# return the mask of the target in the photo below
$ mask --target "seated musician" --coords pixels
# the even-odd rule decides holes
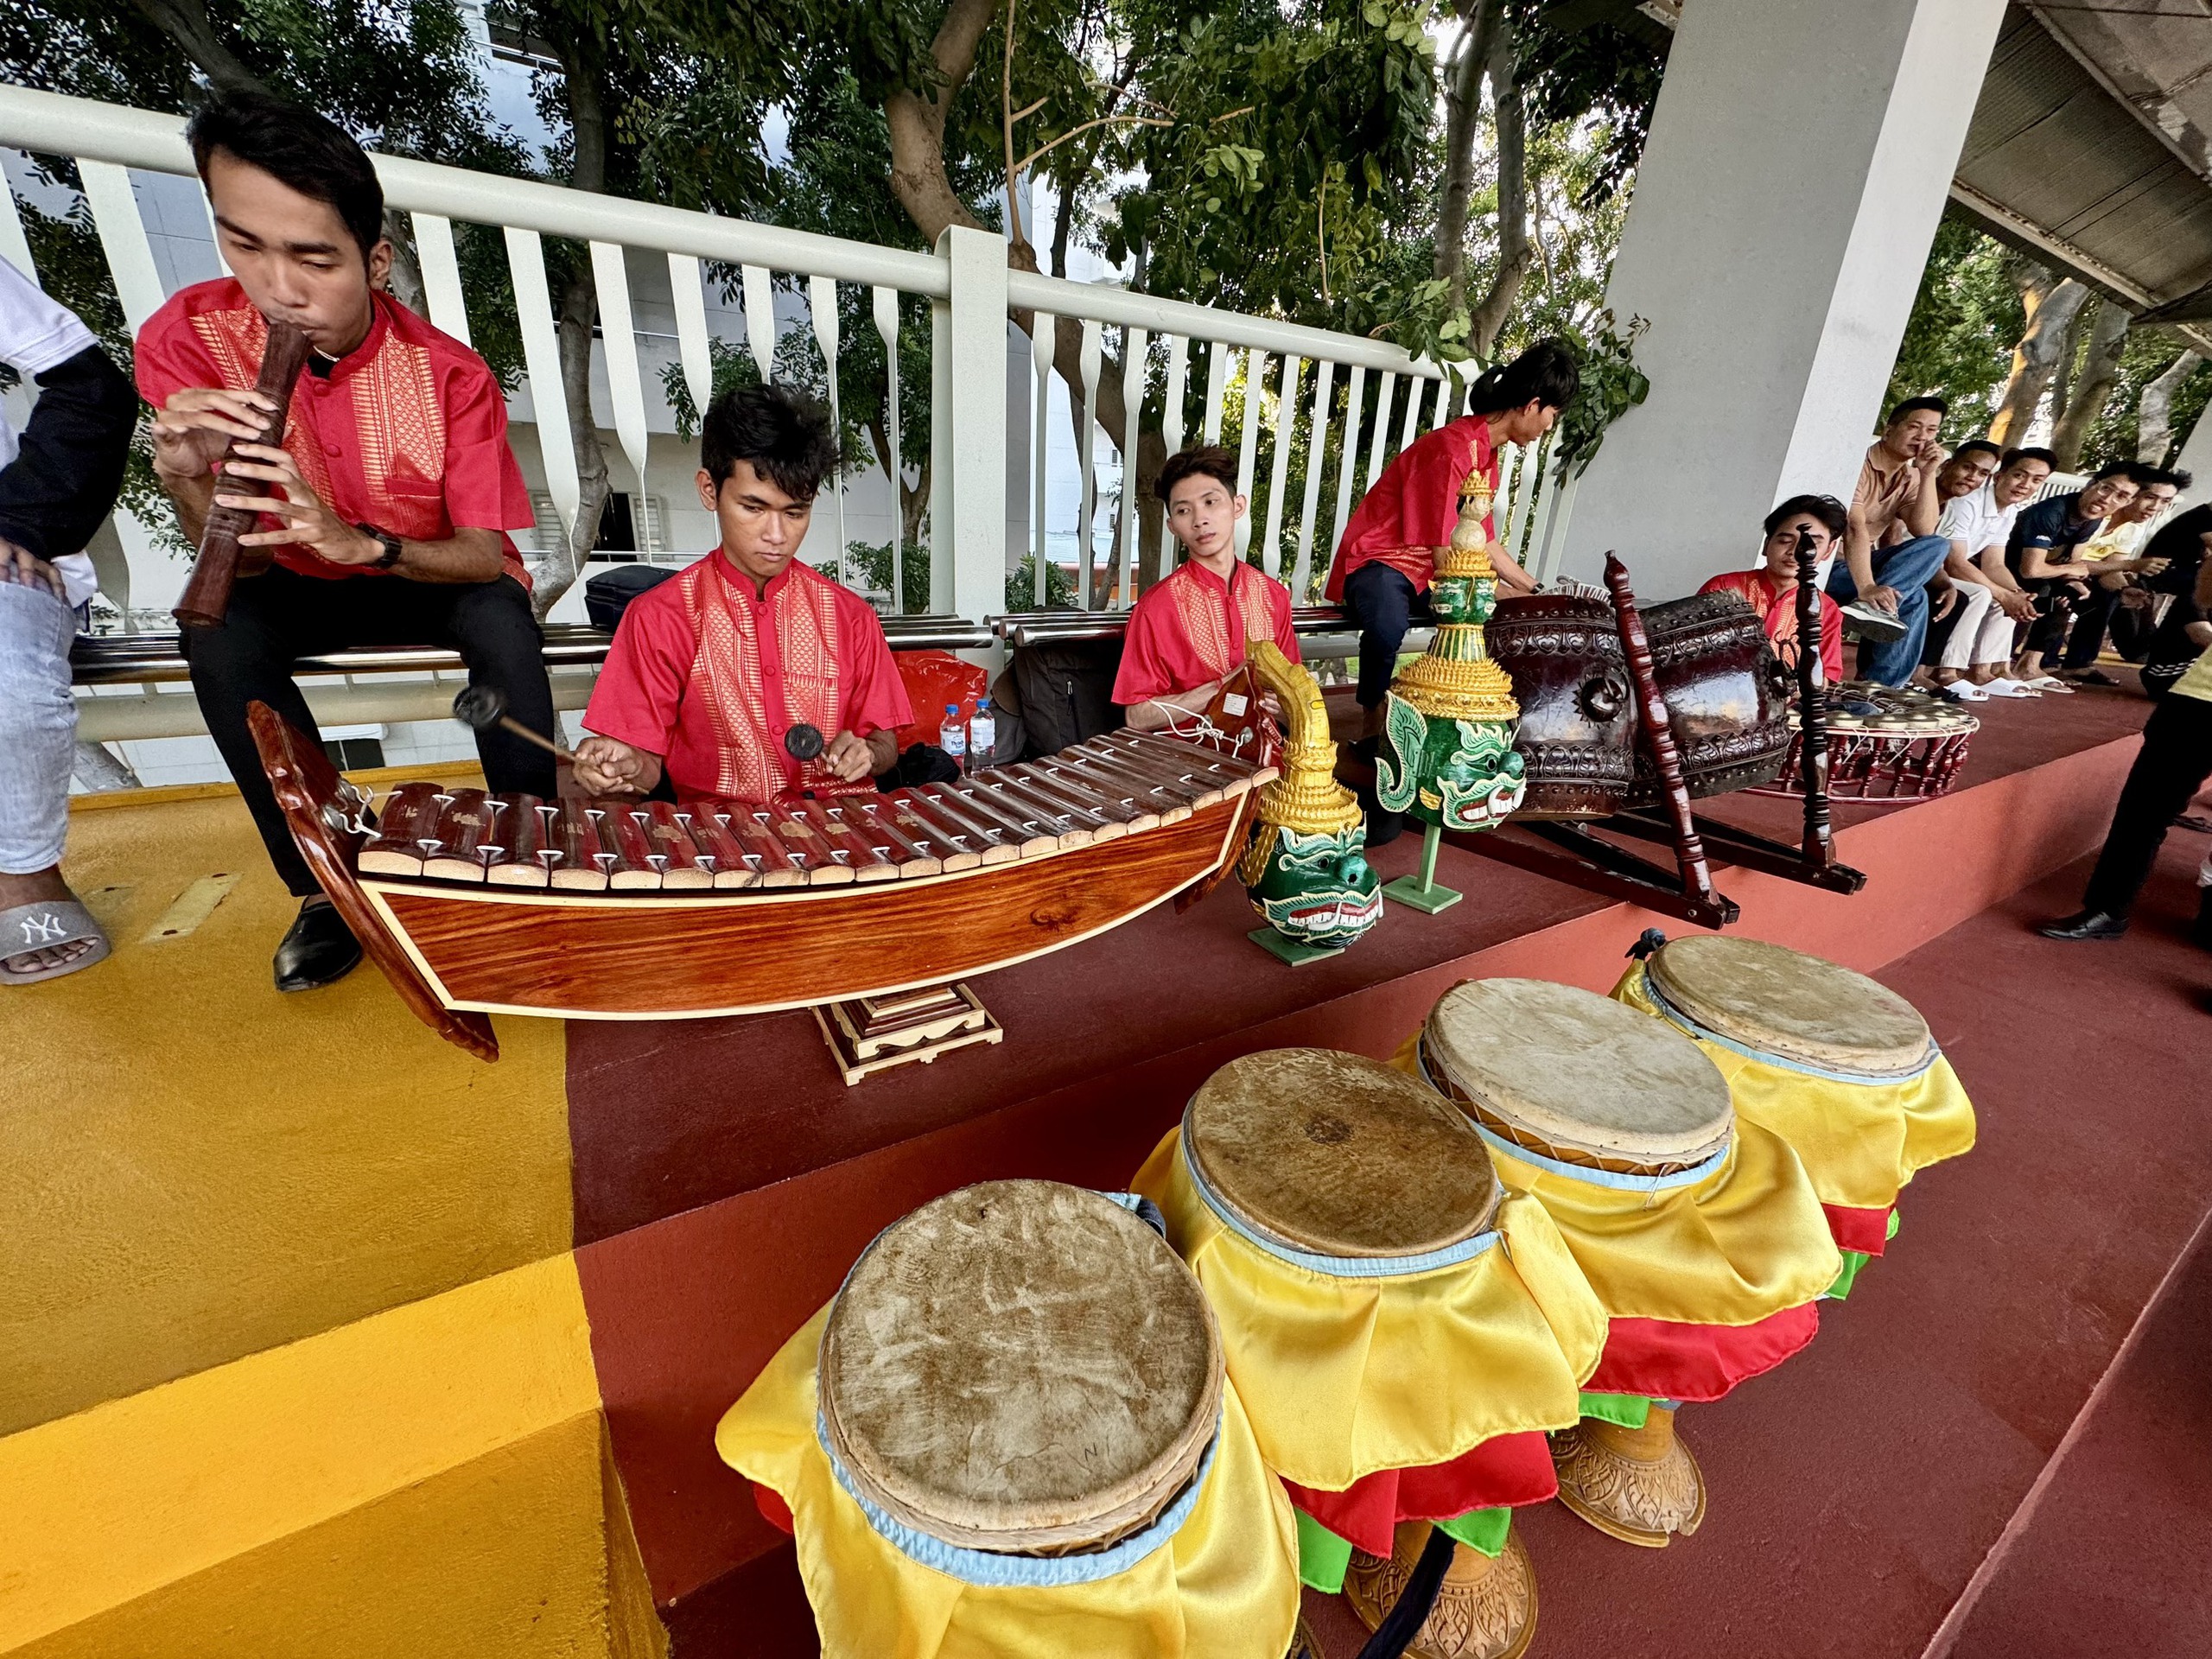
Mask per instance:
[[[582,721],[591,734],[576,748],[576,779],[593,793],[652,793],[665,778],[679,798],[711,795],[763,803],[817,776],[856,785],[890,770],[898,758],[895,733],[914,718],[880,624],[867,601],[798,560],[819,488],[837,458],[828,416],[816,405],[779,385],[731,389],[715,400],[702,423],[699,498],[718,519],[720,547],[627,607]],[[826,746],[804,775],[785,740],[798,724],[815,727]]]
[[[240,94],[206,105],[188,131],[231,276],[182,289],[144,323],[135,346],[137,386],[154,409],[153,463],[188,539],[197,543],[214,505],[259,510],[259,526],[240,545],[274,551],[274,568],[238,584],[221,626],[188,631],[182,640],[199,707],[258,828],[277,874],[303,905],[274,958],[277,989],[302,990],[336,981],[359,963],[361,949],[308,871],[276,805],[245,724],[249,702],[261,701],[311,736],[316,723],[291,674],[299,657],[366,644],[438,645],[458,650],[474,683],[498,689],[521,724],[550,737],[555,711],[524,565],[508,532],[534,523],[527,490],[507,442],[504,393],[482,358],[396,302],[384,289],[392,260],[378,177],[359,144],[322,116],[266,97]],[[255,389],[270,318],[296,324],[312,346],[281,448],[247,443],[214,471],[232,438],[254,436],[264,400]],[[479,751],[490,789],[550,795],[556,777],[550,755],[498,728],[479,734]]]
[[[1187,556],[1180,566],[1143,594],[1130,613],[1112,697],[1134,730],[1159,730],[1207,709],[1228,674],[1242,664],[1255,644],[1272,640],[1293,664],[1300,661],[1287,589],[1238,556],[1235,528],[1247,511],[1247,499],[1237,492],[1237,461],[1226,448],[1210,446],[1185,449],[1166,461],[1154,486],[1171,531]]]
[[[1446,552],[1459,517],[1459,490],[1472,470],[1480,469],[1497,489],[1502,445],[1535,442],[1580,390],[1580,370],[1572,350],[1560,340],[1539,341],[1510,365],[1485,371],[1470,388],[1471,413],[1426,435],[1400,453],[1367,493],[1349,522],[1329,573],[1325,597],[1342,605],[1362,632],[1357,699],[1364,714],[1363,736],[1376,737],[1382,730],[1383,704],[1406,632],[1414,620],[1430,620],[1427,596],[1436,562]],[[1503,548],[1493,545],[1490,552],[1502,596],[1532,592],[1535,582]]]
[[[1847,533],[1849,512],[1837,499],[1825,495],[1799,495],[1779,504],[1764,520],[1764,541],[1758,569],[1725,573],[1706,581],[1700,593],[1732,592],[1745,599],[1763,621],[1765,633],[1780,661],[1794,669],[1798,660],[1797,545],[1801,535],[1808,540],[1815,563],[1827,556]],[[1825,593],[1819,593],[1820,658],[1823,683],[1836,684],[1843,677],[1842,613],[1837,602]]]

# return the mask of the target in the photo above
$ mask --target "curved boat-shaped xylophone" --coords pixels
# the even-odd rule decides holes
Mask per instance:
[[[318,746],[260,703],[249,720],[264,768],[309,868],[412,1011],[450,1040],[489,1060],[499,1053],[488,1013],[608,1019],[695,1018],[754,1013],[896,992],[973,976],[1079,943],[1174,897],[1207,892],[1241,852],[1259,786],[1277,775],[1257,734],[1221,749],[1160,734],[1116,732],[1035,762],[992,769],[951,784],[756,804],[728,801],[544,800],[404,785],[377,806],[339,776]]]

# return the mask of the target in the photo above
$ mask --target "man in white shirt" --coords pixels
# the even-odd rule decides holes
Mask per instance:
[[[1994,474],[1979,488],[1948,503],[1936,532],[1951,540],[1945,569],[1959,597],[1958,615],[1941,655],[1936,677],[1939,688],[1956,700],[1970,702],[2033,694],[2006,673],[2016,625],[2034,616],[2032,598],[2006,576],[2005,552],[2018,513],[2054,470],[2056,458],[2047,448],[2016,448],[2001,454],[1984,440],[1967,446],[1998,459]]]
[[[0,258],[0,359],[41,388],[38,402],[20,438],[0,422],[0,984],[21,986],[91,967],[108,953],[108,942],[60,873],[76,728],[69,659],[70,643],[97,582],[84,549],[115,501],[137,414],[137,393],[79,321]]]

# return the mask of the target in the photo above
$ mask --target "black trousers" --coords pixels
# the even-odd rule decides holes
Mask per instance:
[[[236,585],[225,623],[213,629],[185,631],[183,645],[201,714],[252,814],[276,872],[295,896],[309,897],[321,891],[296,847],[258,760],[246,722],[248,703],[258,700],[319,741],[317,727],[292,674],[297,658],[349,646],[379,645],[440,645],[458,651],[468,668],[470,684],[493,687],[506,695],[510,714],[524,727],[551,738],[556,728],[553,698],[543,658],[543,639],[524,588],[509,575],[481,584],[434,584],[391,577],[329,580],[301,576],[280,566]],[[553,756],[496,728],[476,736],[488,788],[552,797],[557,792]]]
[[[1414,622],[1433,620],[1427,594],[1416,591],[1412,582],[1401,572],[1378,561],[1363,565],[1345,577],[1343,591],[1344,609],[1361,631],[1357,701],[1363,709],[1380,707],[1391,682],[1404,637]]]
[[[2084,908],[2125,918],[2147,879],[2171,823],[2212,774],[2212,702],[2195,696],[2163,696],[2144,728],[2142,747],[2120,794],[2111,828],[2084,895]]]

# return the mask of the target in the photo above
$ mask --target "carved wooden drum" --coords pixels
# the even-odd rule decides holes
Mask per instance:
[[[1781,1139],[1736,1119],[1725,1079],[1697,1045],[1661,1021],[1575,987],[1503,977],[1461,983],[1438,1001],[1417,1041],[1419,1069],[1476,1122],[1509,1189],[1542,1202],[1611,1317],[1605,1356],[1586,1388],[1611,1399],[1605,1415],[1553,1438],[1563,1502],[1613,1536],[1656,1548],[1699,1524],[1706,1503],[1702,1479],[1671,1427],[1670,1402],[1713,1399],[1804,1345],[1818,1326],[1813,1304],[1841,1268],[1804,1170]]]
[[[1047,1628],[1065,1650],[1138,1657],[1160,1649],[1158,1631],[1178,1630],[1189,1659],[1217,1651],[1278,1659],[1291,1647],[1298,1606],[1291,1522],[1225,1380],[1217,1330],[1199,1285],[1128,1194],[1117,1198],[1050,1182],[1015,1179],[972,1185],[928,1204],[878,1235],[828,1307],[797,1335],[725,1419],[716,1439],[724,1457],[787,1505],[826,1653],[855,1658],[925,1648],[1018,1659]]]
[[[1965,763],[1980,720],[1951,700],[1914,688],[1890,688],[1856,681],[1825,688],[1829,795],[1838,802],[1933,799],[1949,792]],[[1789,715],[1789,742],[1782,772],[1771,785],[1757,786],[1761,793],[1795,794],[1802,789],[1802,739],[1798,713],[1793,706]]]
[[[1520,712],[1514,747],[1524,760],[1527,791],[1516,817],[1559,819],[1601,817],[1617,810],[1628,798],[1634,779],[1634,713],[1627,672],[1613,607],[1605,598],[1578,594],[1535,594],[1500,600],[1486,631],[1487,649],[1510,676]]]
[[[1763,1125],[1788,1141],[1803,1164],[1847,1259],[1847,1275],[1833,1294],[1843,1294],[1865,1257],[1883,1254],[1898,1191],[1919,1167],[1969,1149],[1975,1132],[1972,1108],[1920,1014],[1905,999],[1870,978],[1821,958],[1762,942],[1729,936],[1695,936],[1662,943],[1615,989],[1618,1000],[1660,1016],[1694,1039],[1726,1077],[1739,1118]]]
[[[1643,610],[1659,690],[1667,707],[1688,792],[1693,798],[1708,796],[1771,782],[1780,771],[1790,740],[1786,709],[1795,682],[1770,648],[1762,621],[1739,595],[1716,592],[1668,601]],[[1638,750],[1632,804],[1651,804],[1659,799],[1658,782],[1648,755]]]

